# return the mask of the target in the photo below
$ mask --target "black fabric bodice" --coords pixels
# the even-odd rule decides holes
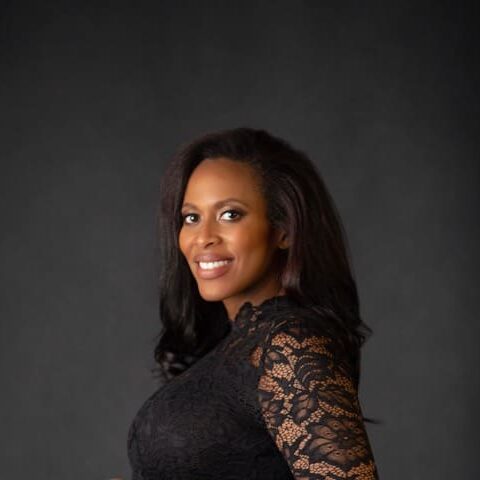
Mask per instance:
[[[128,434],[128,453],[132,469],[132,480],[280,480],[329,478],[322,473],[330,469],[331,478],[375,478],[373,460],[361,419],[361,413],[351,375],[334,348],[332,339],[321,335],[315,327],[315,317],[287,295],[269,298],[257,307],[248,302],[243,304],[232,322],[230,331],[215,347],[188,369],[164,385],[146,400],[131,424]],[[362,467],[370,476],[344,477],[341,470]],[[321,406],[322,393],[324,402],[323,410]]]

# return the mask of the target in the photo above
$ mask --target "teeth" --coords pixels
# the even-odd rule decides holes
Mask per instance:
[[[230,260],[225,260],[225,261],[205,262],[199,262],[200,268],[205,269],[213,269],[227,264],[230,263]]]

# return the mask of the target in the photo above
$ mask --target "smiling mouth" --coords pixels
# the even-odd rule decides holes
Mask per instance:
[[[225,260],[210,262],[197,262],[199,266],[202,270],[210,270],[226,265],[232,261],[231,259],[225,259]]]
[[[228,272],[233,261],[233,259],[226,259],[226,260],[210,262],[195,262],[197,266],[197,274],[200,278],[205,279],[211,279],[216,278],[223,275]]]

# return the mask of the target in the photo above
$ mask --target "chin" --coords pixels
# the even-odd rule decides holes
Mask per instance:
[[[218,301],[222,301],[229,296],[229,292],[220,288],[202,288],[198,288],[200,296],[206,301],[213,302]]]

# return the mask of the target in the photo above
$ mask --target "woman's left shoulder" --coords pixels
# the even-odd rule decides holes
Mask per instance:
[[[335,326],[335,322],[331,316],[317,307],[298,304],[290,304],[284,308],[269,313],[268,317],[270,334],[289,333],[293,335],[321,335],[328,336],[332,335]]]
[[[300,351],[318,347],[332,356],[345,356],[345,341],[344,334],[339,327],[339,323],[331,313],[319,307],[294,304],[270,313],[267,318],[268,328],[263,340],[264,345],[268,348],[277,348],[281,346],[294,350]]]

